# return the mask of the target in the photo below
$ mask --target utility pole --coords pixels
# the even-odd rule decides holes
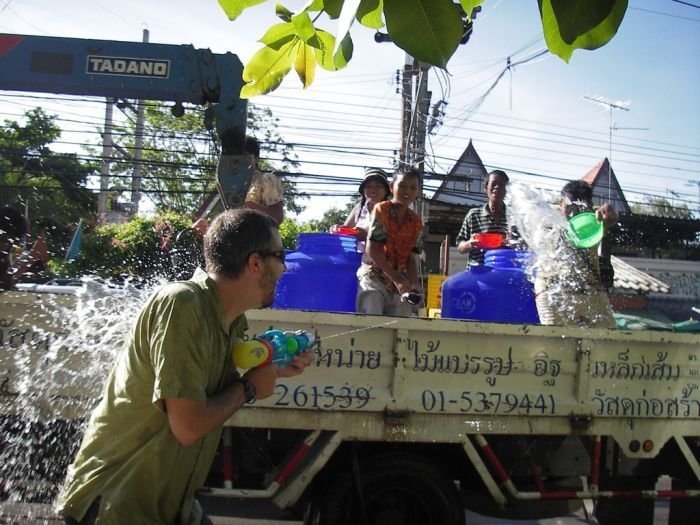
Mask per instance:
[[[413,104],[412,78],[413,74],[413,61],[407,53],[406,57],[401,81],[402,85],[401,93],[402,99],[402,114],[400,154],[399,161],[399,166],[402,167],[410,165],[410,158],[411,116]]]
[[[399,168],[412,168],[417,170],[422,180],[425,170],[425,146],[431,94],[428,88],[429,65],[414,59],[406,54],[402,82],[402,127]],[[415,209],[421,217],[426,217],[428,213],[427,204],[420,195],[415,204]]]
[[[141,193],[141,182],[142,164],[143,144],[145,113],[145,106],[144,101],[139,100],[137,104],[137,111],[135,137],[134,164],[132,179],[131,198],[131,208],[130,213],[132,217],[137,215]],[[143,43],[149,43],[149,30],[143,29]]]
[[[425,145],[427,130],[428,113],[430,105],[431,93],[428,88],[429,65],[418,61],[407,55],[403,73],[402,86],[403,109],[402,114],[402,133],[399,163],[401,167],[409,167],[417,169],[422,175],[424,171]]]
[[[113,115],[114,99],[107,97],[106,101],[104,130],[102,136],[103,143],[101,167],[100,172],[100,191],[98,201],[98,217],[100,222],[106,222],[106,211],[107,195],[109,187],[109,182],[111,161],[113,150],[112,129]]]
[[[416,130],[415,143],[414,166],[422,176],[425,171],[425,147],[429,114],[430,102],[432,94],[428,89],[428,78],[430,66],[419,61],[419,69],[417,85],[416,110],[416,122],[415,126]]]

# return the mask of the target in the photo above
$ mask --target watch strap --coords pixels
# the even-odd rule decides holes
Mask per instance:
[[[246,400],[246,403],[250,403],[255,400],[256,396],[256,387],[251,381],[244,377],[240,377],[234,382],[242,384]]]

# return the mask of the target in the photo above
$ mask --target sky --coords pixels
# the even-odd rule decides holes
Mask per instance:
[[[536,0],[486,0],[469,42],[458,49],[445,70],[431,69],[428,83],[432,106],[442,99],[444,115],[428,137],[426,171],[436,174],[425,181],[427,195],[439,184],[471,140],[487,169],[504,169],[514,181],[556,191],[568,180],[580,178],[607,156],[629,203],[660,197],[700,212],[700,0],[632,0],[616,37],[607,45],[595,51],[577,50],[568,64],[548,53],[539,55],[545,48]],[[250,100],[251,105],[271,108],[283,138],[294,146],[303,175],[293,178],[299,189],[311,195],[299,220],[318,218],[332,206],[343,207],[355,192],[366,166],[392,168],[400,144],[401,100],[397,75],[407,57],[392,44],[375,44],[372,31],[357,25],[351,29],[355,50],[348,68],[334,73],[319,71],[314,83],[304,91],[293,74],[272,94]],[[171,0],[167,2],[84,0],[0,0],[0,32],[65,37],[141,41],[144,28],[149,30],[151,43],[189,44],[218,53],[233,52],[245,63],[261,45],[257,41],[275,20],[273,0],[249,9],[234,23],[228,20],[215,0]],[[96,132],[86,136],[87,128],[98,129],[105,110],[99,99],[52,102],[32,94],[0,92],[0,119],[16,120],[25,111],[40,104],[59,116],[64,150],[78,149],[81,142],[98,143]],[[597,96],[626,107],[628,111],[605,108],[588,100]],[[324,21],[319,25],[333,33],[336,22]],[[305,2],[290,0],[284,4],[292,10]],[[516,66],[506,69],[508,59]]]

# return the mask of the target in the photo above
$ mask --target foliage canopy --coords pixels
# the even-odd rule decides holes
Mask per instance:
[[[465,42],[473,24],[473,16],[485,0],[309,0],[295,13],[276,1],[275,14],[283,21],[270,27],[260,39],[263,46],[245,66],[243,74],[244,85],[240,93],[243,98],[269,93],[278,87],[293,67],[305,89],[313,82],[316,66],[331,71],[342,69],[352,59],[353,47],[350,30],[355,22],[372,29],[383,30],[394,44],[416,59],[444,69],[460,43]],[[576,49],[596,49],[606,44],[616,33],[627,9],[628,0],[537,0],[546,44],[551,52],[568,62]],[[229,19],[235,20],[247,9],[268,0],[217,0]],[[338,20],[335,35],[321,28],[319,21]]]
[[[60,128],[55,124],[56,116],[47,114],[40,107],[24,112],[24,123],[6,119],[0,130],[0,205],[7,205],[27,213],[34,233],[46,230],[50,251],[56,251],[70,239],[70,233],[80,218],[93,218],[96,211],[96,196],[87,188],[88,177],[97,171],[97,163],[82,161],[76,154],[58,153],[51,148],[52,144],[60,138]]]

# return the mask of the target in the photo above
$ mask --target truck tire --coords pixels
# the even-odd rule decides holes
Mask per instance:
[[[345,471],[338,473],[324,493],[320,493],[317,500],[312,501],[309,523],[320,525],[465,525],[465,511],[454,483],[433,463],[419,456],[401,454],[397,455],[365,458],[361,461],[354,460]]]

